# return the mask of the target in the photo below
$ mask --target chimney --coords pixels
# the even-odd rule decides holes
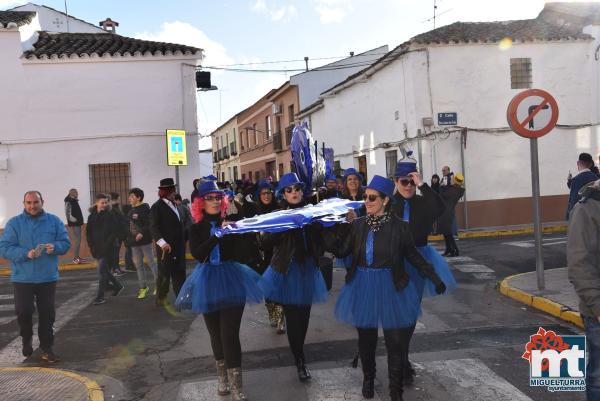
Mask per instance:
[[[110,19],[111,18],[107,18],[106,20],[99,22],[99,26],[105,30],[106,31],[112,33],[116,33],[116,29],[119,25],[119,23]]]
[[[351,51],[350,53],[350,57],[354,57],[354,51]]]

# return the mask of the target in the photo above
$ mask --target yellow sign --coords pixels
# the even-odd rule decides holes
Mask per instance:
[[[167,150],[167,161],[169,166],[187,166],[186,138],[186,133],[182,130],[166,130]]]

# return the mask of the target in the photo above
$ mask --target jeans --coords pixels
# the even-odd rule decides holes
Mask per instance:
[[[144,267],[144,257],[147,263],[151,270],[153,274],[155,283],[157,278],[157,267],[152,244],[146,244],[148,245],[135,246],[130,248],[132,253],[133,261],[137,271],[138,281],[139,287],[140,289],[148,287],[146,270]]]
[[[54,336],[53,325],[55,321],[55,304],[56,282],[47,282],[45,283],[13,283],[14,290],[15,310],[20,330],[21,337],[25,340],[31,339],[33,335],[33,324],[34,300],[35,300],[39,317],[38,326],[38,336],[42,350],[47,351],[53,346]]]
[[[107,258],[101,258],[97,260],[98,264],[99,285],[96,299],[103,299],[105,290],[110,284],[116,289],[122,288],[122,284],[110,273]]]
[[[600,324],[596,318],[588,317],[584,317],[584,323],[588,354],[587,357],[586,380],[586,393],[588,401],[600,401]]]
[[[217,312],[209,313],[203,315],[210,337],[211,345],[215,360],[225,360],[225,364],[227,369],[237,368],[241,367],[241,345],[239,335],[242,317],[245,305],[241,305],[216,311]]]
[[[80,257],[81,234],[81,226],[70,226],[70,227],[72,239],[73,259],[79,259]]]

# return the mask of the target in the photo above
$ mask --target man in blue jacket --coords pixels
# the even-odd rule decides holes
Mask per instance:
[[[580,189],[589,183],[598,180],[599,176],[592,171],[595,166],[592,157],[589,153],[580,153],[577,163],[578,174],[572,178],[570,173],[566,184],[570,188],[567,213],[567,220],[569,220],[569,215],[572,209],[581,198],[579,194]]]
[[[56,284],[59,277],[58,270],[58,256],[67,253],[71,245],[64,225],[57,216],[47,213],[43,209],[43,199],[40,191],[28,191],[24,196],[24,209],[23,213],[10,219],[5,226],[4,233],[0,239],[0,256],[10,260],[12,269],[11,279],[14,289],[15,309],[23,345],[22,352],[25,357],[31,356],[34,350],[32,345],[34,301],[35,299],[39,316],[38,335],[42,352],[42,359],[50,363],[59,361],[52,349],[54,338],[53,326],[55,319],[55,300]]]

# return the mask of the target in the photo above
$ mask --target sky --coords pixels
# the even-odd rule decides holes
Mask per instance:
[[[272,88],[277,88],[297,72],[264,73],[255,71],[260,69],[293,70],[304,69],[304,56],[309,57],[309,69],[349,56],[350,51],[358,53],[384,45],[392,48],[418,34],[433,29],[433,14],[434,0],[168,0],[67,0],[68,14],[95,24],[108,17],[120,23],[117,33],[126,36],[191,45],[205,50],[204,66],[228,66],[239,63],[236,68],[255,70],[247,72],[212,71],[212,84],[218,86],[219,90],[197,93],[200,136],[207,136],[234,115],[252,104]],[[437,27],[460,21],[493,21],[535,18],[543,8],[545,0],[437,0]],[[36,0],[35,4],[42,4],[64,11],[65,0]],[[26,1],[0,0],[0,10],[26,3]],[[210,147],[210,138],[200,140],[200,148]]]

